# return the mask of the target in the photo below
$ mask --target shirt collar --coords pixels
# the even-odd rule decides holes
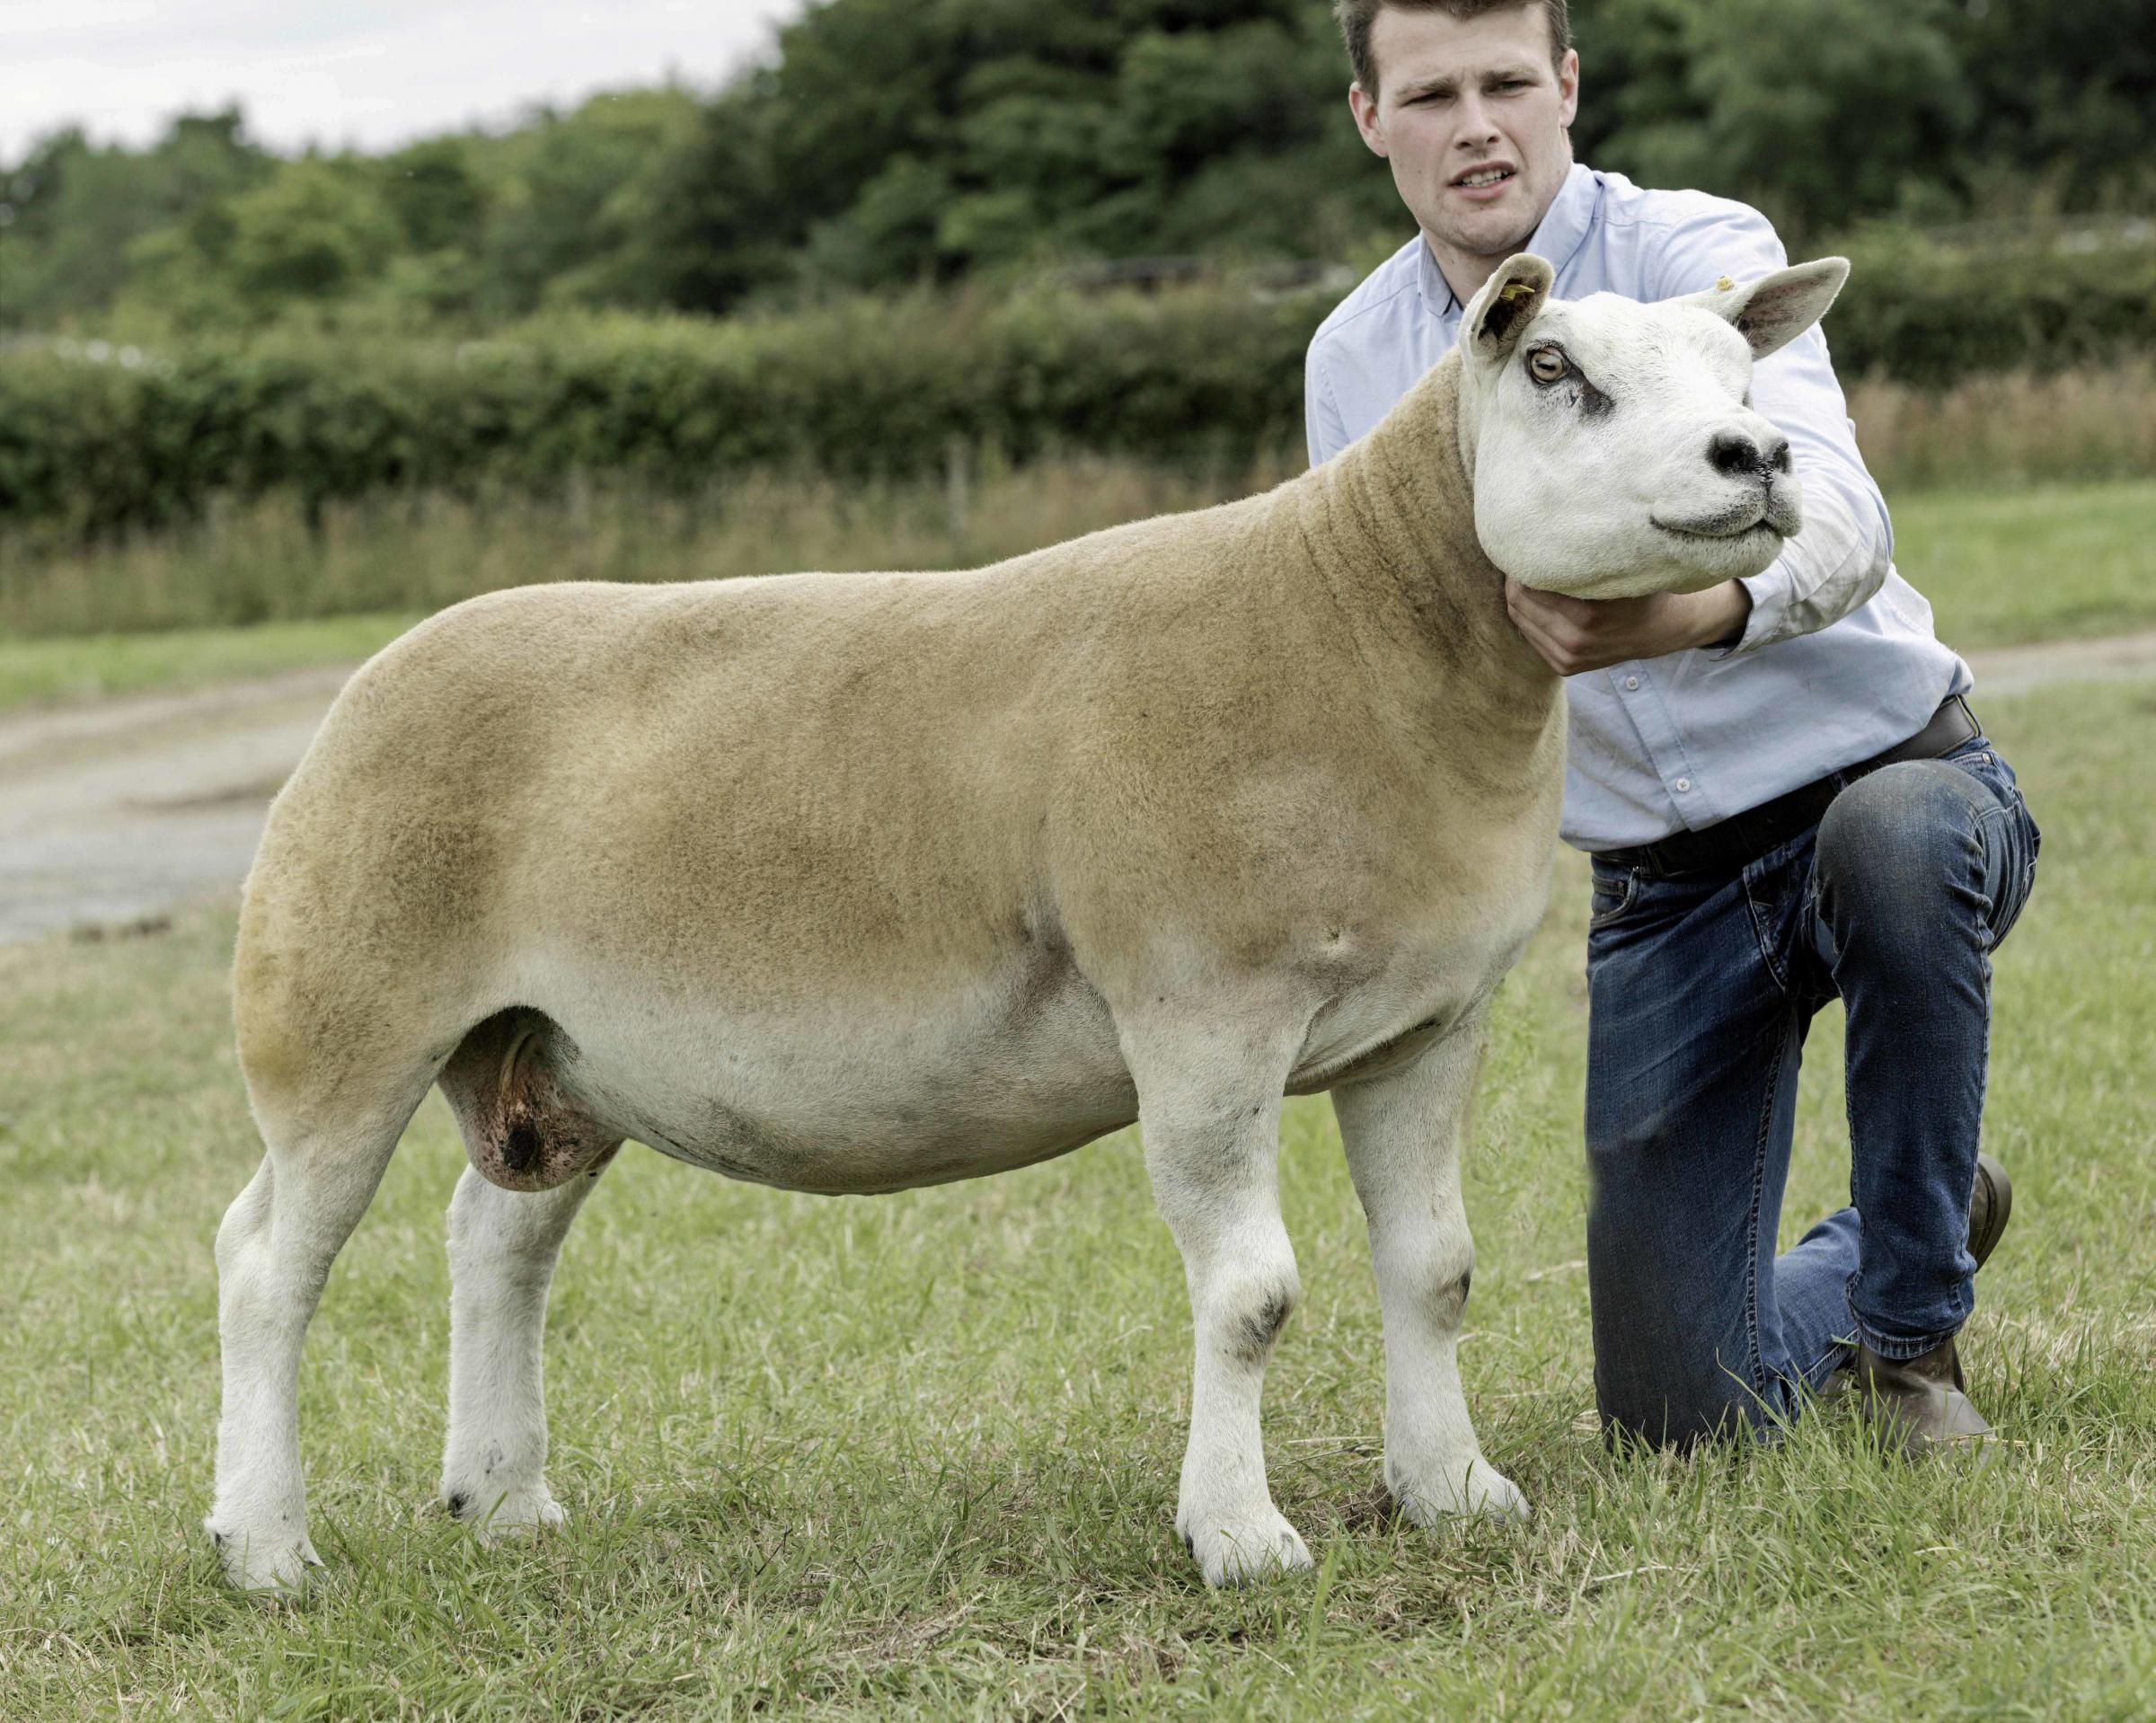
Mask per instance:
[[[1598,177],[1584,163],[1575,163],[1533,234],[1522,250],[1545,259],[1560,275],[1585,241],[1599,205],[1602,191]],[[1425,305],[1438,317],[1455,317],[1463,309],[1439,268],[1426,238],[1419,244],[1418,285]]]

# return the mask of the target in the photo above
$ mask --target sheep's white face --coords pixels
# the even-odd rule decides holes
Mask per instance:
[[[1569,303],[1548,299],[1550,265],[1524,253],[1502,265],[1468,306],[1462,321],[1462,450],[1473,482],[1477,533],[1490,561],[1521,584],[1594,600],[1695,590],[1764,570],[1800,525],[1800,497],[1785,437],[1748,405],[1752,365],[1816,323],[1847,278],[1847,261],[1832,257],[1686,298],[1645,305],[1608,293]]]

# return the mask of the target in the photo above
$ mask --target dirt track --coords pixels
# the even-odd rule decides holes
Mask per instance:
[[[243,877],[260,835],[267,804],[302,754],[350,667],[300,672],[185,694],[141,696],[0,718],[0,941],[19,941],[65,930],[126,926],[189,899],[232,889]]]
[[[0,718],[0,942],[22,941],[64,931],[126,930],[188,900],[234,889],[245,875],[270,798],[299,758],[349,667],[296,672],[190,694],[139,696]],[[2019,647],[1967,655],[1977,677],[1977,700],[2055,681],[2156,675],[2156,630],[2137,635]]]

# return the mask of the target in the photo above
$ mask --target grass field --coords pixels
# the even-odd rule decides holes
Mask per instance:
[[[2027,490],[1920,492],[1893,501],[1896,569],[1933,604],[1939,635],[1959,649],[2155,628],[2156,624],[2156,479],[2098,485],[2050,486]]]
[[[1594,1436],[1581,1232],[1584,870],[1568,856],[1551,916],[1499,998],[1466,1190],[1480,1251],[1462,1364],[1486,1449],[1537,1505],[1533,1521],[1428,1537],[1382,1514],[1380,1328],[1358,1215],[1324,1100],[1290,1106],[1282,1195],[1306,1291],[1268,1377],[1267,1437],[1276,1496],[1321,1562],[1318,1575],[1235,1595],[1204,1592],[1170,1531],[1189,1367],[1183,1277],[1127,1133],[1023,1173],[883,1198],[810,1199],[727,1182],[632,1148],[601,1184],[563,1253],[548,1343],[555,1489],[573,1524],[541,1543],[482,1552],[430,1502],[442,1436],[446,1283],[442,1212],[462,1158],[445,1109],[430,1100],[334,1274],[313,1332],[300,1396],[316,1540],[331,1566],[297,1605],[246,1601],[223,1590],[197,1524],[207,1507],[216,1388],[211,1233],[259,1156],[234,1067],[225,1006],[229,914],[189,914],[161,939],[0,949],[0,1247],[12,1335],[0,1355],[0,1717],[835,1717],[2143,1718],[2156,1684],[2156,800],[2134,791],[2156,747],[2156,684],[2046,689],[1984,708],[2046,833],[2037,892],[1997,962],[1988,1144],[2014,1168],[2019,1203],[1966,1342],[1975,1395],[2014,1445],[1987,1476],[1883,1464],[1843,1421],[1811,1419],[1778,1450],[1620,1462]],[[1836,1018],[1815,1026],[1785,1233],[1843,1199],[1847,1181]]]
[[[161,593],[203,594],[195,577],[268,593],[279,586],[340,614],[252,624],[0,639],[0,710],[105,694],[205,685],[235,676],[358,659],[385,643],[428,609],[490,586],[552,578],[679,579],[792,568],[925,567],[990,560],[1152,512],[1197,506],[1280,475],[1268,471],[1215,486],[1155,470],[1093,460],[1030,470],[985,482],[966,509],[967,531],[953,540],[947,498],[939,492],[890,489],[843,498],[830,486],[765,486],[726,515],[697,524],[677,511],[638,509],[621,498],[593,505],[578,521],[558,512],[517,511],[492,520],[454,508],[420,517],[361,511],[334,523],[326,544],[310,547],[296,516],[271,508],[242,516],[225,528],[218,570],[190,573],[172,560],[208,552],[145,546],[84,572],[66,615],[156,614]],[[1963,649],[2156,627],[2156,592],[2148,547],[2156,541],[2156,480],[1985,491],[1922,491],[1895,499],[1897,568],[1933,604],[1940,636]],[[373,600],[409,608],[340,613]]]
[[[57,636],[27,641],[0,638],[0,710],[66,703],[119,694],[204,686],[237,678],[320,666],[358,662],[420,619],[416,613],[382,613],[245,626]]]

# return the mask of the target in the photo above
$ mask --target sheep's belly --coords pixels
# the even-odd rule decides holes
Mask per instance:
[[[814,1142],[790,1135],[798,1121],[773,1121],[751,1117],[715,1100],[680,1129],[703,1132],[698,1141],[684,1142],[648,1128],[638,1135],[674,1158],[738,1179],[792,1190],[830,1195],[881,1193],[989,1175],[1054,1158],[1135,1121],[1135,1107],[1110,1109],[1104,1102],[1092,1117],[1074,1125],[1069,1118],[994,1121],[950,1119],[868,1132],[856,1121],[829,1125]]]
[[[589,974],[552,992],[563,1003],[548,1008],[572,1047],[558,1074],[583,1108],[614,1131],[690,1163],[777,1188],[835,1194],[884,1191],[990,1174],[1064,1153],[1137,1118],[1138,1100],[1107,1004],[1069,963],[1035,959],[958,985],[922,987],[911,1003],[887,998],[845,1006],[829,1001],[782,1015],[716,1002],[700,1008],[660,1007],[637,988],[614,990]],[[1392,945],[1378,966],[1320,1006],[1286,1089],[1303,1093],[1401,1065],[1467,1015],[1510,967],[1533,923],[1517,913]]]
[[[1137,1099],[1105,1006],[1075,973],[1012,1011],[1007,989],[990,987],[913,1012],[890,1004],[780,1018],[720,1010],[675,1015],[663,1021],[584,1006],[558,1013],[577,1053],[563,1075],[586,1107],[622,1134],[689,1163],[773,1187],[833,1194],[884,1191],[993,1173],[1063,1153],[1136,1118]]]

